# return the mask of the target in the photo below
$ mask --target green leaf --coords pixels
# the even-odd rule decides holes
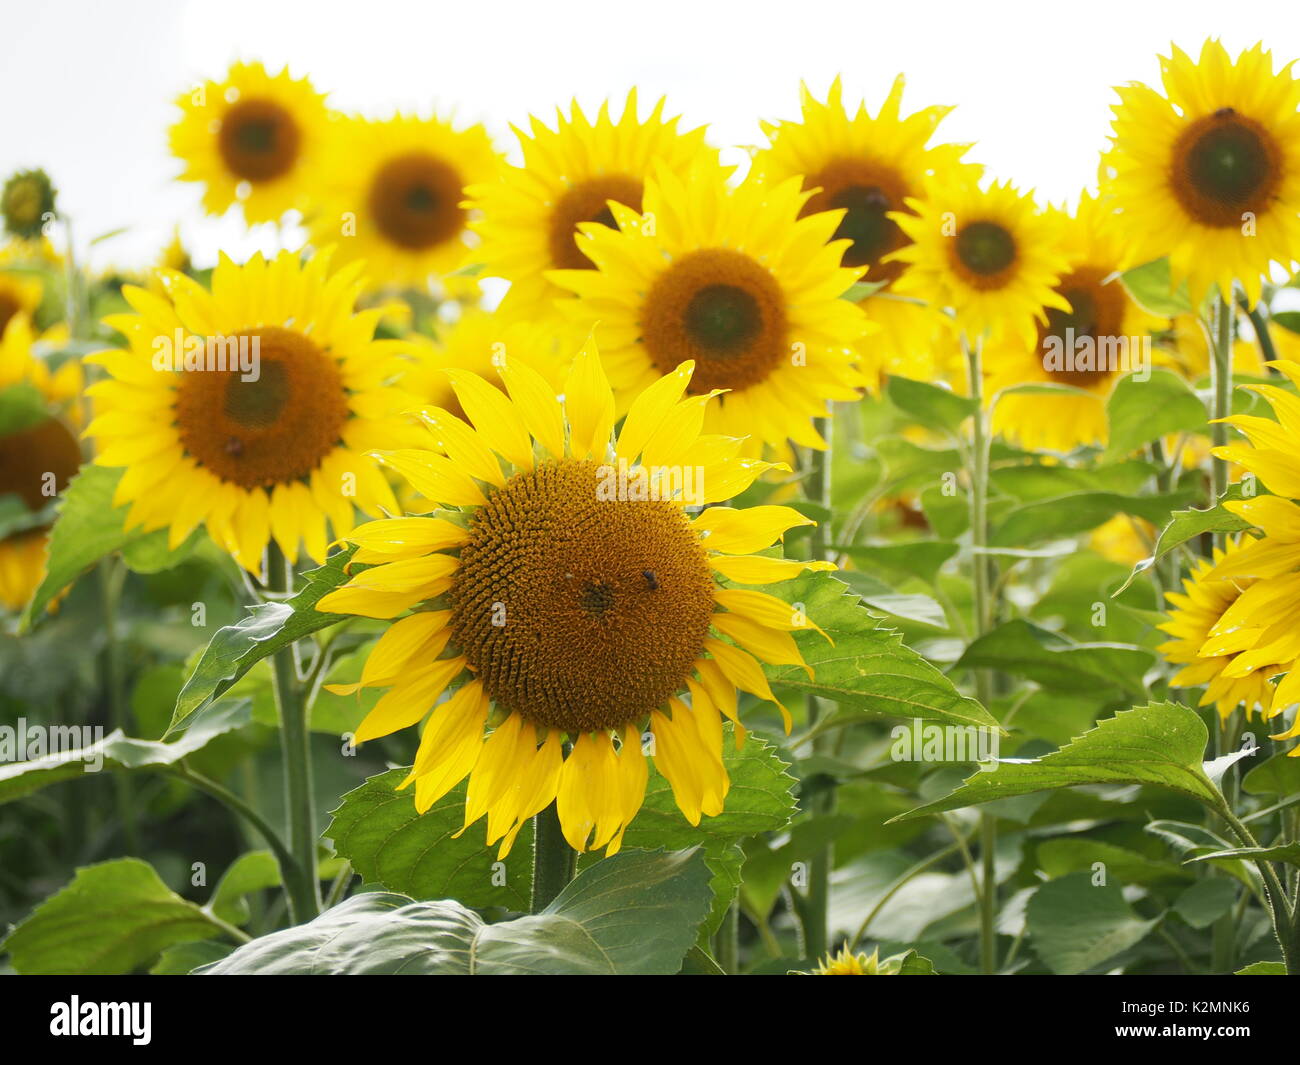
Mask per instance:
[[[28,627],[41,617],[49,604],[60,592],[101,559],[120,551],[129,566],[139,566],[141,572],[157,572],[183,561],[198,542],[198,531],[173,552],[167,549],[168,529],[146,533],[137,528],[127,532],[124,526],[128,508],[113,508],[112,497],[124,470],[85,465],[71,481],[57,503],[58,514],[50,533],[47,571],[24,615],[23,624]]]
[[[1128,905],[1118,884],[1094,885],[1090,874],[1076,873],[1042,884],[1028,901],[1026,912],[1026,926],[1036,953],[1056,975],[1075,975],[1097,967],[1137,943],[1154,929],[1160,919],[1142,920]]]
[[[98,975],[131,973],[158,956],[160,952],[172,945],[215,937],[223,930],[203,909],[172,892],[149,864],[134,858],[124,858],[79,869],[70,884],[45,901],[0,944],[9,951],[14,969],[26,975]]]
[[[401,767],[367,779],[361,786],[345,794],[324,835],[333,841],[336,854],[349,859],[365,881],[417,899],[454,898],[475,909],[498,906],[517,911],[527,911],[531,895],[533,832],[531,823],[524,826],[502,868],[495,870],[497,847],[486,847],[484,822],[480,821],[455,838],[463,827],[466,785],[461,782],[422,815],[415,810],[413,789],[396,790],[410,770]]]
[[[246,853],[240,856],[228,867],[218,883],[208,904],[207,908],[219,918],[232,925],[242,925],[251,918],[246,896],[279,885],[281,881],[281,872],[277,861],[270,851],[260,850]]]
[[[149,975],[188,975],[197,967],[215,962],[227,956],[234,948],[234,944],[226,942],[215,942],[211,940],[194,941],[167,948],[149,970]]]
[[[886,581],[895,583],[910,577],[916,577],[933,586],[938,570],[959,551],[959,545],[951,542],[926,540],[908,543],[842,547],[836,549],[846,554],[862,571],[875,574]]]
[[[1194,879],[1190,871],[1168,860],[1154,859],[1133,850],[1103,841],[1073,836],[1066,836],[1046,840],[1037,847],[1038,864],[1051,878],[1059,878],[1069,873],[1090,871],[1095,863],[1100,862],[1104,864],[1108,878],[1123,884],[1143,884]]]
[[[673,852],[624,851],[582,870],[551,904],[538,914],[490,924],[457,901],[414,901],[401,894],[371,892],[353,896],[308,924],[269,935],[239,948],[223,960],[198,970],[204,974],[271,974],[644,975],[677,973],[709,906],[708,870],[699,851]]]
[[[1224,532],[1237,532],[1251,527],[1250,523],[1222,507],[1223,502],[1243,499],[1241,484],[1234,484],[1224,494],[1214,508],[1202,509],[1192,508],[1173,512],[1168,523],[1161,531],[1155,549],[1155,557],[1159,558],[1173,549],[1205,533]]]
[[[177,699],[168,733],[188,727],[197,713],[226,691],[256,663],[305,636],[347,619],[346,615],[318,612],[314,604],[348,579],[344,567],[356,549],[350,548],[330,556],[324,566],[302,574],[306,586],[286,602],[266,603],[250,608],[250,615],[237,623],[218,630],[205,649]]]
[[[1277,861],[1300,866],[1300,840],[1270,846],[1230,848],[1198,854],[1188,859],[1189,862],[1240,858],[1256,862],[1269,861]]]
[[[1193,861],[1212,852],[1231,849],[1231,845],[1219,835],[1202,825],[1165,819],[1147,822],[1142,828],[1145,832],[1158,838],[1178,854],[1185,863]],[[1234,877],[1250,889],[1262,903],[1264,897],[1262,878],[1256,866],[1238,858],[1213,858],[1211,864]]]
[[[1086,784],[1143,784],[1164,787],[1197,800],[1214,809],[1222,809],[1223,798],[1204,771],[1202,760],[1209,734],[1199,715],[1182,704],[1167,703],[1153,703],[1119,713],[1055,752],[1035,760],[1002,760],[993,771],[978,771],[948,796],[925,804],[893,819],[899,821],[1050,789]]]
[[[19,382],[0,389],[0,437],[32,428],[50,419],[49,407],[43,395],[35,386],[27,382]]]
[[[733,725],[724,725],[723,762],[731,782],[722,814],[703,818],[698,826],[691,826],[677,807],[667,780],[657,772],[652,773],[647,785],[644,805],[625,832],[624,847],[647,850],[684,848],[699,844],[712,875],[713,904],[704,928],[710,933],[716,930],[741,885],[741,868],[745,859],[740,841],[762,832],[778,831],[789,824],[797,803],[793,794],[794,779],[774,746],[752,733],[738,751],[735,746]]]
[[[933,384],[908,378],[890,375],[886,386],[889,399],[898,409],[920,425],[950,435],[956,433],[962,422],[973,414],[976,405],[970,398],[956,394],[952,390]]]
[[[1236,971],[1235,975],[1287,975],[1286,965],[1278,961],[1261,961],[1256,962]]]
[[[1204,877],[1193,884],[1176,899],[1172,908],[1191,927],[1199,929],[1207,928],[1232,908],[1236,901],[1239,888],[1231,879],[1223,877]]]
[[[96,772],[101,768],[112,770],[134,770],[157,769],[172,765],[203,747],[216,737],[249,723],[251,708],[248,700],[232,700],[214,708],[201,724],[174,742],[168,743],[129,738],[119,728],[98,741],[82,747],[60,750],[29,761],[0,765],[0,803],[9,802],[55,783]]]
[[[1116,459],[1128,454],[1150,442],[1171,434],[1186,431],[1208,431],[1205,405],[1192,388],[1182,377],[1167,369],[1157,368],[1151,371],[1149,380],[1137,380],[1131,373],[1118,380],[1107,402],[1107,415],[1109,426],[1109,441],[1105,458]]]
[[[953,668],[994,669],[1025,677],[1049,688],[1070,692],[1118,688],[1139,697],[1146,693],[1141,678],[1154,662],[1154,653],[1136,646],[1116,643],[1074,643],[1059,635],[1017,618],[1003,624],[971,643]]]
[[[1187,489],[1164,494],[1125,494],[1107,491],[1081,492],[1052,499],[1037,500],[1011,509],[993,529],[989,540],[992,546],[1023,546],[1047,540],[1071,536],[1094,529],[1119,513],[1135,515],[1158,525],[1165,521],[1174,507],[1185,505],[1197,496],[1194,490]]]
[[[1149,569],[1155,561],[1180,546],[1207,533],[1231,533],[1250,528],[1250,523],[1222,507],[1223,502],[1243,499],[1243,486],[1239,483],[1230,486],[1214,507],[1203,509],[1192,508],[1174,511],[1163,525],[1151,557],[1138,562],[1126,580],[1112,595],[1117,596],[1124,592],[1140,574]]]
[[[834,642],[832,646],[821,634],[804,629],[795,636],[805,660],[815,673],[812,679],[798,666],[765,666],[771,684],[838,703],[842,714],[849,717],[864,715],[931,720],[949,724],[997,727],[997,721],[977,701],[959,693],[948,678],[916,652],[904,644],[899,632],[885,627],[858,604],[859,596],[848,591],[842,582],[826,574],[813,574],[772,586],[770,592],[788,603],[801,605],[808,619],[820,626]]]
[[[1185,281],[1175,289],[1173,284],[1169,260],[1165,257],[1128,270],[1120,275],[1120,280],[1128,294],[1143,310],[1160,317],[1172,318],[1182,314],[1189,313],[1193,310]]]
[[[917,593],[898,593],[872,575],[858,571],[841,571],[838,576],[850,589],[862,596],[862,604],[870,610],[911,622],[942,629],[947,629],[947,619],[943,607],[934,599],[929,596]]]
[[[458,785],[421,816],[416,813],[411,790],[395,790],[409,770],[395,769],[371,778],[344,798],[325,834],[366,881],[418,899],[454,898],[474,908],[498,906],[517,911],[527,910],[531,892],[532,825],[525,825],[502,867],[494,869],[498,847],[484,844],[484,822],[478,822],[458,837],[464,818],[465,784]],[[723,759],[732,784],[723,813],[692,828],[677,808],[666,779],[654,771],[648,780],[644,804],[625,834],[624,847],[646,850],[686,848],[700,843],[714,879],[715,905],[710,924],[720,917],[735,890],[741,857],[737,842],[758,832],[779,830],[788,824],[795,805],[792,789],[794,782],[773,746],[753,735],[736,751],[731,724],[725,726]],[[584,855],[584,866],[599,859]]]
[[[1282,797],[1300,793],[1300,758],[1292,758],[1284,754],[1277,754],[1248,771],[1242,778],[1242,787],[1247,793],[1255,795],[1272,795]]]

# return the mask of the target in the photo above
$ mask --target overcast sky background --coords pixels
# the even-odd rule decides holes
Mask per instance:
[[[178,167],[165,148],[176,95],[242,57],[308,74],[337,108],[384,115],[396,108],[447,111],[486,123],[502,148],[512,146],[507,126],[577,97],[585,106],[640,86],[644,103],[661,94],[692,124],[708,123],[715,144],[756,144],[759,118],[795,117],[801,78],[820,94],[836,73],[844,74],[847,100],[864,94],[873,113],[897,71],[908,75],[905,109],[946,102],[959,106],[940,128],[946,139],[977,144],[970,157],[1054,201],[1067,198],[1095,179],[1098,151],[1106,141],[1113,84],[1158,78],[1157,55],[1173,40],[1189,52],[1216,34],[1234,51],[1263,39],[1282,63],[1300,56],[1300,21],[1292,2],[1235,1],[945,2],[655,0],[651,3],[587,0],[275,2],[271,0],[45,0],[37,4],[5,0],[0,65],[0,172],[43,165],[60,187],[60,207],[73,218],[79,242],[125,226],[129,231],[94,248],[96,265],[150,263],[178,221],[199,265],[211,264],[220,247],[239,257],[275,243],[271,228],[250,234],[233,218],[207,219],[198,208],[199,187],[171,181]]]

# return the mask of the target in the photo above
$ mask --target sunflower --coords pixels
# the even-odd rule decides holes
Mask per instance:
[[[412,335],[414,360],[402,379],[402,386],[421,400],[463,416],[447,370],[468,370],[490,381],[497,380],[493,368],[507,358],[535,370],[555,389],[561,386],[576,343],[570,346],[553,325],[496,311],[471,308],[461,313],[459,318],[445,327],[435,339]]]
[[[442,119],[399,115],[384,121],[353,118],[344,121],[334,140],[310,222],[313,239],[320,245],[335,244],[347,259],[365,259],[369,278],[377,284],[419,285],[459,269],[469,248],[469,213],[463,203],[466,186],[494,178],[499,160],[487,133],[480,124],[461,129]]]
[[[1157,648],[1170,663],[1184,666],[1171,680],[1173,687],[1207,686],[1199,705],[1215,705],[1221,718],[1227,719],[1237,707],[1244,705],[1248,717],[1257,710],[1264,719],[1278,715],[1286,704],[1279,699],[1270,678],[1290,668],[1300,650],[1293,651],[1288,659],[1276,657],[1281,648],[1260,649],[1255,646],[1262,629],[1257,625],[1239,626],[1240,601],[1254,583],[1248,579],[1227,577],[1239,552],[1248,551],[1255,541],[1247,538],[1229,541],[1224,549],[1215,548],[1212,559],[1199,559],[1183,583],[1185,594],[1166,592],[1166,597],[1172,605],[1168,620],[1157,627],[1174,638]]]
[[[863,270],[839,265],[848,242],[831,239],[844,214],[841,210],[798,217],[809,197],[796,178],[773,185],[754,178],[732,187],[726,169],[708,162],[682,174],[663,167],[645,184],[644,214],[615,205],[616,230],[594,222],[581,224],[583,252],[598,269],[554,271],[548,276],[580,298],[559,301],[562,309],[583,325],[598,325],[620,406],[683,361],[693,361],[692,395],[726,392],[708,411],[707,430],[749,439],[749,454],[765,443],[826,447],[812,420],[825,415],[829,400],[857,400],[863,382],[854,346],[870,327],[861,309],[842,297]]]
[[[952,107],[932,106],[902,118],[901,99],[905,80],[899,75],[875,117],[861,103],[852,115],[844,108],[840,78],[835,79],[823,104],[803,87],[801,120],[762,124],[770,146],[754,154],[754,169],[770,182],[802,177],[804,190],[813,193],[802,209],[803,215],[841,208],[845,212],[833,237],[850,241],[843,254],[843,266],[867,268],[862,281],[880,286],[860,304],[880,329],[862,347],[863,361],[877,386],[881,370],[928,380],[936,376],[932,355],[942,323],[932,308],[893,295],[892,286],[906,268],[905,262],[885,257],[910,242],[889,212],[911,212],[905,201],[921,196],[923,182],[937,175],[948,175],[959,166],[968,145],[930,145],[937,126]]]
[[[1291,264],[1300,254],[1300,86],[1289,65],[1274,73],[1272,55],[1259,44],[1232,59],[1218,40],[1206,40],[1197,62],[1175,47],[1161,63],[1164,94],[1140,82],[1116,89],[1120,102],[1113,107],[1113,144],[1105,160],[1113,174],[1107,185],[1116,200],[1136,264],[1169,255],[1174,281],[1187,280],[1194,305],[1199,305],[1213,285],[1230,298],[1234,278],[1243,285],[1250,303],[1257,303],[1270,263]]]
[[[272,77],[260,62],[233,64],[223,82],[209,81],[176,98],[182,115],[169,131],[170,151],[186,165],[179,179],[204,183],[203,206],[210,214],[221,214],[238,201],[248,223],[278,221],[287,210],[302,206],[303,191],[319,163],[329,119],[323,95],[316,92],[307,79],[291,79],[287,68]]]
[[[4,269],[2,255],[0,255],[0,336],[1,338],[11,322],[18,318],[26,318],[29,322],[34,318],[42,300],[43,286],[38,278],[24,273]]]
[[[704,143],[705,130],[678,131],[679,117],[664,118],[665,100],[658,100],[647,119],[639,119],[635,89],[629,93],[618,121],[611,117],[608,103],[603,104],[593,124],[574,101],[569,116],[557,111],[555,130],[532,116],[528,133],[515,129],[523,154],[523,166],[504,168],[501,181],[469,189],[482,218],[472,224],[483,240],[478,256],[488,275],[510,280],[509,305],[522,314],[549,309],[551,299],[562,294],[546,279],[545,270],[562,268],[585,269],[592,265],[577,243],[579,223],[598,222],[613,228],[612,201],[638,211],[642,208],[644,184],[657,162],[676,172],[686,171],[697,158],[716,159],[716,152]]]
[[[1069,265],[1054,287],[1054,294],[1069,305],[1067,310],[1054,305],[1041,308],[1035,342],[1027,346],[1019,334],[996,337],[986,347],[983,361],[990,395],[1021,384],[1064,384],[1070,391],[1010,394],[999,397],[994,407],[993,428],[1021,447],[1067,452],[1079,445],[1105,445],[1109,433],[1105,403],[1116,381],[1129,371],[1150,368],[1151,330],[1161,325],[1161,320],[1143,311],[1127,294],[1117,276],[1125,250],[1112,212],[1106,203],[1085,192],[1073,216],[1054,211],[1059,247]]]
[[[47,508],[80,467],[81,457],[68,402],[80,392],[81,370],[76,360],[67,361],[54,374],[32,351],[33,336],[28,318],[20,313],[0,336],[0,397],[11,390],[34,387],[48,408],[43,412],[32,407],[29,414],[0,432],[0,502],[16,499],[23,512],[17,519],[7,514],[6,531],[0,538],[0,604],[15,612],[27,604],[44,575],[49,527]]]
[[[924,198],[909,200],[908,211],[891,212],[891,216],[911,242],[888,256],[911,267],[894,283],[896,293],[918,297],[933,306],[953,308],[958,324],[970,338],[993,334],[1033,344],[1050,308],[1069,313],[1069,303],[1054,290],[1069,263],[1057,245],[1056,225],[1036,208],[1031,196],[1020,194],[1008,181],[983,188],[964,171],[950,178],[929,183]]]
[[[331,689],[346,694],[365,686],[389,689],[356,730],[357,743],[417,724],[432,708],[410,776],[421,813],[468,776],[465,827],[487,815],[487,840],[506,855],[523,823],[555,801],[564,836],[574,849],[616,849],[643,800],[650,757],[670,784],[678,806],[692,824],[720,812],[730,783],[722,761],[723,715],[737,722],[737,688],[776,702],[758,661],[806,666],[789,631],[815,626],[790,605],[761,591],[717,583],[767,584],[829,565],[755,555],[807,518],[787,507],[709,507],[692,520],[684,504],[730,500],[772,465],[738,457],[740,441],[700,432],[708,396],[688,394],[694,368],[689,361],[654,382],[634,400],[614,444],[615,398],[592,343],[573,360],[560,394],[527,364],[507,358],[495,367],[505,392],[469,370],[447,374],[469,424],[442,407],[424,409],[432,449],[387,451],[381,457],[440,511],[364,524],[346,537],[358,547],[349,564],[367,566],[317,604],[319,610],[396,620],[371,651],[359,684]]]
[[[223,255],[213,273],[211,292],[181,273],[161,271],[166,297],[129,285],[122,292],[137,313],[111,316],[104,321],[126,338],[127,347],[90,356],[112,376],[90,387],[97,415],[86,431],[100,442],[97,464],[125,468],[113,505],[131,504],[127,527],[170,528],[170,544],[177,547],[200,523],[249,572],[259,573],[265,548],[272,538],[292,562],[302,541],[308,556],[322,562],[327,550],[326,518],[338,537],[352,529],[355,505],[373,516],[396,505],[383,473],[364,453],[407,432],[397,415],[414,401],[388,383],[402,369],[401,342],[372,339],[379,310],[353,312],[362,283],[356,263],[330,274],[328,252],[303,262],[296,253],[283,252],[269,261],[258,255],[241,267]]]
[[[0,217],[6,232],[22,241],[36,241],[42,238],[47,222],[57,215],[57,191],[44,169],[16,171],[5,182],[0,192]]]

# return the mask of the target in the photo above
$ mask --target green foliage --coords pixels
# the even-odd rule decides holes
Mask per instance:
[[[265,936],[198,971],[205,974],[268,974],[649,975],[677,973],[709,906],[708,872],[699,851],[667,852],[627,851],[598,862],[581,872],[551,904],[537,914],[487,925],[478,914],[453,900],[415,901],[404,895],[371,891],[354,896],[307,924]]]

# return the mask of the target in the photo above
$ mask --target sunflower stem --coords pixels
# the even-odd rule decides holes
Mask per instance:
[[[969,392],[973,405],[969,477],[974,632],[977,639],[992,630],[993,616],[989,560],[986,550],[988,537],[987,494],[990,453],[990,439],[984,406],[982,366],[982,339],[972,343],[962,339],[967,361]],[[995,864],[997,833],[995,817],[983,809],[980,814],[981,873],[979,894],[981,971],[986,974],[996,973],[998,968],[996,931],[997,893]],[[987,708],[992,700],[992,677],[988,670],[979,669],[974,675],[978,701]]]
[[[808,885],[800,912],[806,958],[817,960],[828,954],[830,945],[829,910],[831,874],[834,868],[834,843],[830,840],[814,852],[808,868]],[[826,443],[825,450],[812,450],[805,490],[808,500],[824,508],[827,516],[813,528],[810,547],[813,559],[824,560],[831,556],[832,479],[831,470],[832,419],[829,415],[816,420],[815,427]],[[836,793],[833,778],[812,778],[815,785],[809,798],[809,815],[828,819],[835,811]],[[820,730],[813,740],[813,754],[828,754],[834,745],[834,735]],[[810,694],[807,699],[807,718],[810,729],[816,729],[821,712],[819,700]]]
[[[565,839],[559,819],[557,806],[554,802],[534,817],[534,863],[531,911],[535,913],[542,911],[561,893],[575,875],[577,855]]]
[[[100,563],[98,572],[105,644],[102,659],[102,681],[107,697],[110,718],[113,728],[129,732],[119,631],[117,623],[119,605],[127,571],[119,558],[109,558]],[[122,831],[127,854],[140,854],[140,844],[134,801],[134,783],[126,772],[113,774],[116,810]]]
[[[295,648],[292,644],[272,655],[275,696],[281,723],[281,743],[289,827],[289,846],[294,859],[293,868],[284,872],[287,895],[292,919],[297,925],[309,921],[321,912],[316,857],[317,838],[313,790],[307,691],[297,675]],[[282,597],[292,589],[293,570],[277,544],[272,540],[267,549],[267,591]]]
[[[1211,435],[1213,447],[1217,449],[1227,445],[1227,425],[1220,420],[1229,416],[1232,381],[1232,352],[1234,317],[1234,308],[1230,293],[1218,297],[1215,325],[1215,337],[1212,364],[1212,390]],[[1228,483],[1228,465],[1225,459],[1213,456],[1211,466],[1211,506],[1216,505],[1226,491]],[[1226,540],[1226,533],[1216,532],[1214,536],[1215,546],[1222,547]]]

